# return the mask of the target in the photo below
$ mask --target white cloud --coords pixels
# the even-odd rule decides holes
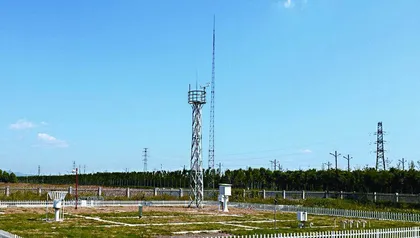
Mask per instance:
[[[301,151],[304,153],[311,153],[313,152],[309,149],[305,149]]]
[[[38,133],[37,138],[38,136],[38,139],[45,143],[47,145],[58,147],[68,147],[68,145],[66,141],[60,140],[56,138],[55,137],[45,133]]]
[[[25,119],[21,119],[19,120],[15,123],[11,124],[9,127],[10,129],[19,130],[34,128],[36,125],[32,122],[28,121]]]
[[[287,8],[291,8],[295,5],[292,3],[292,0],[286,0],[284,3],[284,7]]]
[[[9,128],[15,130],[21,130],[34,128],[39,126],[39,125],[33,122],[29,121],[25,119],[20,119],[15,123],[13,123],[9,125]],[[43,121],[39,124],[42,126],[46,126],[49,124],[44,121]]]

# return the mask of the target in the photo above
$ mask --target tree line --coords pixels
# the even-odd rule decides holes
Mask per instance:
[[[9,173],[6,171],[2,171],[0,168],[0,182],[8,183],[11,182],[9,183],[14,183],[18,182],[18,180],[16,176],[13,172]]]
[[[204,187],[207,189],[218,188],[218,183],[228,183],[232,184],[233,188],[238,188],[256,190],[296,190],[319,191],[375,192],[382,193],[420,193],[420,171],[412,167],[407,170],[393,168],[383,171],[378,171],[373,168],[369,168],[347,171],[331,169],[325,170],[318,170],[314,169],[291,171],[274,171],[264,168],[250,168],[246,169],[226,170],[222,175],[217,171],[204,170]],[[142,187],[189,188],[189,171],[184,169],[176,171],[132,172],[103,172],[91,174],[79,174],[78,180],[80,185],[90,185],[120,187]],[[18,178],[20,182],[55,184],[75,184],[75,175],[67,175],[31,176]]]

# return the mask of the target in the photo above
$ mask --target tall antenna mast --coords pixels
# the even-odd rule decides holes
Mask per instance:
[[[215,38],[215,16],[214,14],[213,29],[213,45],[212,58],[212,73],[211,88],[211,92],[210,113],[210,124],[209,129],[210,127],[209,138],[209,144],[208,163],[209,169],[214,170],[214,115],[215,111],[214,112],[215,94]],[[212,171],[212,176],[213,174],[214,171]],[[214,184],[213,182],[213,186],[214,188]]]

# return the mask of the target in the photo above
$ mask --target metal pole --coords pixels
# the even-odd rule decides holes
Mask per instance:
[[[274,225],[275,231],[277,229],[276,226],[276,211],[277,199],[275,199],[274,202]]]
[[[49,196],[47,191],[46,197],[47,195],[46,204],[46,221],[48,221],[48,206],[47,208],[48,200],[48,196]]]
[[[75,208],[77,211],[78,201],[78,168],[75,169],[76,173],[76,193],[75,197],[76,195],[76,201]]]

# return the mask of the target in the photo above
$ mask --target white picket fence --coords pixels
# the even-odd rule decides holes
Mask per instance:
[[[0,238],[21,238],[21,237],[11,233],[7,232],[3,230],[0,230]]]
[[[290,233],[278,234],[259,234],[236,236],[225,236],[207,237],[210,238],[416,238],[420,237],[420,227],[410,227],[408,228],[401,228],[379,229],[357,230],[331,231],[313,232]]]
[[[291,205],[276,205],[276,211],[292,212],[305,211],[309,214],[318,215],[336,216],[356,218],[371,219],[386,220],[401,221],[416,222],[420,222],[420,214],[410,213],[379,212],[377,211],[355,210],[338,209],[332,208],[311,207],[307,207]],[[274,210],[275,205],[266,204],[244,203],[231,203],[231,205],[240,208],[254,209],[267,210]]]

